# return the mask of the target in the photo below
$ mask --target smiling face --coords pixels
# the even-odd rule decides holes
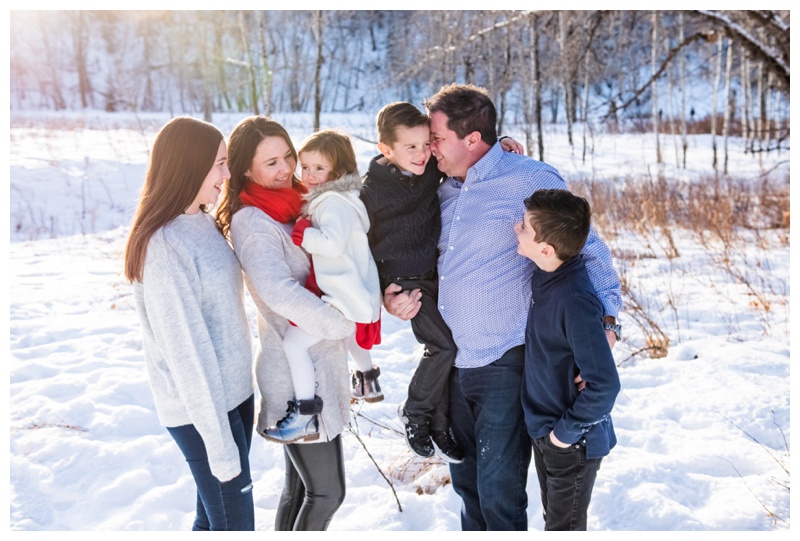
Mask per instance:
[[[333,169],[332,163],[325,155],[318,151],[314,150],[301,151],[299,155],[301,172],[301,180],[309,189],[313,189],[330,180]]]
[[[246,174],[252,181],[266,188],[271,189],[291,188],[293,175],[297,164],[290,147],[282,137],[270,136],[263,139],[257,146],[251,165]]]
[[[443,112],[437,111],[430,114],[431,148],[433,155],[438,159],[438,169],[450,177],[457,177],[463,180],[467,174],[467,170],[478,161],[468,150],[469,144],[468,138],[460,139],[456,133],[447,127],[448,117]]]
[[[206,210],[215,204],[221,192],[222,184],[230,178],[230,174],[227,164],[227,148],[224,140],[221,140],[219,148],[214,163],[203,182],[193,202],[185,211],[186,214],[195,214],[201,210],[199,206],[203,205]]]
[[[431,155],[430,140],[430,127],[424,124],[412,127],[402,126],[396,126],[394,134],[396,140],[392,144],[379,143],[379,149],[387,159],[402,170],[411,172],[419,176],[423,173]]]

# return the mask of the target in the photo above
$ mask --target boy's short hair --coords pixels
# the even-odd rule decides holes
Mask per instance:
[[[470,133],[478,131],[483,141],[490,146],[494,145],[497,140],[496,124],[498,119],[496,109],[486,89],[470,84],[462,84],[454,83],[442,87],[435,95],[422,101],[429,115],[435,112],[443,112],[448,118],[447,128],[454,131],[459,138],[463,139]]]
[[[550,244],[554,248],[556,255],[561,261],[565,261],[579,254],[585,245],[590,231],[591,219],[591,209],[587,200],[566,190],[558,189],[537,190],[523,202],[530,213],[530,224],[535,234],[535,241]]]
[[[428,116],[420,111],[417,107],[410,103],[406,102],[393,102],[383,107],[378,113],[376,122],[378,133],[379,141],[390,146],[397,141],[397,128],[401,126],[407,128],[411,128],[422,125],[428,125]]]

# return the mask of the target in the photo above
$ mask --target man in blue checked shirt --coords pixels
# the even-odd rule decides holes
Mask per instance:
[[[450,84],[424,102],[430,117],[432,153],[437,157],[439,169],[448,176],[438,188],[441,207],[442,229],[439,242],[439,310],[452,332],[458,351],[450,382],[450,410],[453,435],[466,454],[462,463],[449,465],[454,489],[462,499],[461,521],[463,530],[526,530],[528,526],[526,484],[531,455],[531,442],[526,432],[520,395],[523,380],[524,338],[534,263],[517,253],[517,239],[513,226],[523,218],[525,198],[538,189],[568,189],[555,168],[519,154],[503,152],[496,135],[496,110],[486,90],[472,85]],[[612,348],[621,331],[615,320],[621,307],[620,283],[612,265],[610,251],[592,229],[582,254],[591,281],[604,307],[606,333]],[[384,294],[387,311],[408,321],[418,311],[418,291],[402,292],[390,285]]]

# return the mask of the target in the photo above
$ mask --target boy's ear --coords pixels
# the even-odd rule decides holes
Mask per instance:
[[[379,142],[377,145],[378,149],[384,156],[389,157],[390,157],[391,153],[391,147],[383,142]]]
[[[550,257],[555,254],[555,250],[553,246],[549,244],[544,244],[541,250],[541,253],[546,257]]]

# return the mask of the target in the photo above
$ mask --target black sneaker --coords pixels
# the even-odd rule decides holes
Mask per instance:
[[[440,431],[431,431],[431,438],[433,442],[437,456],[446,462],[456,464],[462,462],[464,458],[463,451],[453,439],[449,430],[444,430]]]
[[[405,439],[410,449],[416,454],[422,457],[427,458],[434,455],[434,449],[429,430],[429,425],[426,423],[407,423],[405,426]]]

